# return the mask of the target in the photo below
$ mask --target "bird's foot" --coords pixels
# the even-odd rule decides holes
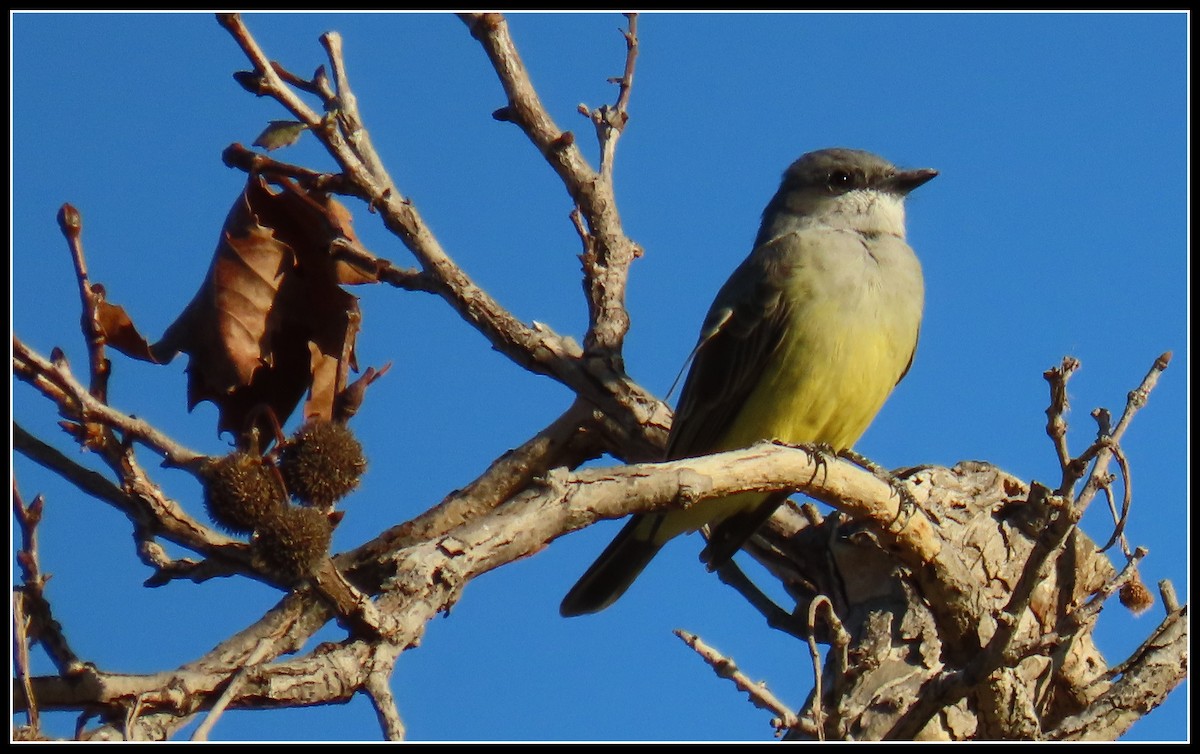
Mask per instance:
[[[890,489],[899,497],[900,501],[896,516],[892,522],[893,526],[902,520],[906,521],[916,512],[916,502],[907,485],[889,470],[875,462],[851,449],[844,449],[836,452],[837,457],[845,459],[871,473],[889,485]]]
[[[774,444],[806,451],[812,459],[815,466],[813,477],[814,480],[817,474],[827,474],[828,464],[831,459],[838,457],[839,453],[833,446],[826,442],[803,443],[790,443],[777,439],[770,441]]]

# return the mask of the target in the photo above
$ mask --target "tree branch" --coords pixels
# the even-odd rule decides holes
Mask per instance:
[[[741,691],[746,693],[754,706],[772,713],[776,716],[772,723],[777,731],[785,731],[802,726],[803,722],[792,709],[783,703],[770,692],[765,683],[754,682],[740,670],[735,662],[708,645],[695,635],[681,629],[677,629],[673,632],[709,665],[719,677],[729,680]]]
[[[403,197],[371,146],[346,73],[338,40],[331,37],[323,40],[336,76],[337,96],[324,103],[327,110],[338,115],[312,131],[343,170],[343,180],[379,214],[385,226],[414,254],[422,269],[421,289],[436,293],[488,339],[495,349],[530,371],[557,379],[617,421],[632,441],[625,447],[608,449],[635,461],[659,457],[670,411],[625,375],[614,352],[598,361],[583,359],[584,351],[572,338],[561,336],[540,322],[528,327],[515,318],[459,268],[425,224],[412,202]],[[611,190],[595,187],[595,174],[574,149],[568,176],[577,190],[571,192],[584,210],[611,269],[617,270],[619,260],[636,257],[633,245],[622,235]],[[259,80],[258,93],[275,99],[302,121],[315,126],[316,116],[289,88],[235,13],[218,18],[253,63]],[[605,309],[618,324],[605,348],[618,345],[623,333],[623,271],[607,285]],[[562,133],[550,123],[537,127],[538,140],[553,130],[556,140]],[[529,111],[546,113],[539,103]]]
[[[584,342],[584,352],[605,358],[617,369],[621,369],[620,352],[630,323],[624,302],[629,264],[642,253],[624,234],[617,209],[612,178],[612,168],[617,138],[628,121],[627,109],[637,51],[636,14],[629,14],[629,29],[625,34],[627,49],[625,70],[616,107],[599,109],[590,115],[596,125],[602,153],[602,172],[593,170],[581,153],[572,134],[559,128],[542,103],[512,39],[505,18],[495,13],[465,14],[460,15],[471,33],[482,45],[498,76],[508,100],[507,105],[496,112],[495,118],[514,123],[523,131],[557,174],[589,225],[595,254],[584,257],[585,288],[588,292],[590,316],[589,330]]]
[[[1052,740],[1114,740],[1127,731],[1132,724],[1164,701],[1168,693],[1187,677],[1188,637],[1187,610],[1186,606],[1169,614],[1153,633],[1121,667],[1120,677],[1081,713],[1062,720],[1057,727],[1046,734]]]

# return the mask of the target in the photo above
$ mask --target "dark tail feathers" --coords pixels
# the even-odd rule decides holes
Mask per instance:
[[[631,519],[566,595],[560,606],[560,615],[568,617],[597,612],[609,606],[624,593],[663,545],[654,543],[652,539],[656,527],[643,515],[637,515]]]

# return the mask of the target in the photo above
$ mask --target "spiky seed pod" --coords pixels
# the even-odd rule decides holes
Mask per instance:
[[[236,451],[206,465],[200,474],[204,484],[204,504],[210,518],[229,533],[248,534],[263,520],[286,504],[286,494],[280,483],[278,474],[258,455]]]
[[[1122,586],[1119,592],[1119,598],[1121,603],[1136,614],[1140,614],[1154,605],[1154,597],[1136,574],[1134,578]]]
[[[304,508],[284,505],[263,521],[257,529],[252,545],[254,562],[256,566],[286,583],[293,583],[311,574],[329,550],[333,528],[326,513],[314,508]]]
[[[313,420],[302,426],[280,449],[279,465],[289,492],[301,502],[328,509],[337,501],[356,488],[366,467],[366,462],[361,445],[350,429],[344,423],[321,420]]]

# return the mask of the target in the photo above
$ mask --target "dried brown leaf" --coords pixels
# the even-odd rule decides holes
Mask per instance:
[[[122,306],[109,303],[105,300],[99,300],[96,309],[96,321],[104,335],[106,343],[129,357],[155,363],[162,363],[153,352],[150,344],[139,332]]]
[[[338,267],[328,250],[334,240],[356,243],[347,209],[328,196],[307,191],[289,181],[279,180],[274,191],[261,176],[252,176],[227,218],[206,279],[191,302],[153,348],[160,357],[181,351],[189,354],[189,408],[208,399],[219,408],[218,432],[229,431],[241,439],[255,429],[267,437],[272,429],[267,410],[282,424],[307,392],[306,417],[331,418],[336,397],[345,386],[349,370],[355,369],[354,344],[360,317],[356,298],[339,287]]]

